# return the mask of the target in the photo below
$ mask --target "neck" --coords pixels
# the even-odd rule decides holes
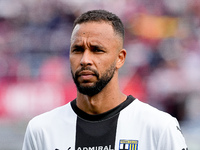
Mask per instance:
[[[105,112],[117,106],[126,100],[127,96],[122,93],[119,88],[118,82],[113,79],[112,79],[109,84],[107,84],[105,88],[99,93],[93,96],[89,96],[81,94],[82,93],[77,92],[77,105],[80,109],[89,114],[100,114]],[[114,83],[114,87],[113,85]]]

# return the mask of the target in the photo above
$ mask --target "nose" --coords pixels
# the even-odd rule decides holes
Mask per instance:
[[[89,50],[85,50],[83,53],[80,63],[81,66],[85,66],[92,65],[92,55],[90,51]]]

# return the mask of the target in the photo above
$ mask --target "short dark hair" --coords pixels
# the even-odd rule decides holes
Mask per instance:
[[[124,27],[122,22],[118,16],[112,13],[105,10],[91,10],[86,12],[81,15],[74,21],[73,28],[78,24],[89,22],[99,22],[104,21],[110,23],[111,23],[112,26],[115,32],[121,36],[124,41]]]

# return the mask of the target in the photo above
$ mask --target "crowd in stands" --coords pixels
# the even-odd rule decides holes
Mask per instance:
[[[179,120],[192,119],[200,117],[199,103],[200,93],[200,0],[92,0],[18,0],[18,3],[11,0],[0,0],[0,100],[4,86],[11,84],[17,84],[27,82],[42,82],[55,83],[65,85],[72,84],[68,58],[73,20],[83,12],[92,9],[105,9],[115,13],[121,18],[125,26],[125,44],[124,46],[127,51],[127,59],[125,65],[120,71],[121,87],[123,91],[168,112],[177,117]],[[70,87],[65,94],[70,94]]]

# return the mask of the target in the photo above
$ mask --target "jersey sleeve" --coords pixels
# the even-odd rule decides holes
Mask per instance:
[[[41,137],[39,131],[38,131],[32,127],[31,121],[30,121],[27,127],[25,135],[23,144],[22,149],[23,150],[40,150],[41,148]]]
[[[163,149],[170,150],[188,150],[186,143],[180,128],[178,121],[174,118],[172,118],[172,119],[169,123],[165,130],[163,132],[159,140],[158,146],[158,150],[165,150]]]

